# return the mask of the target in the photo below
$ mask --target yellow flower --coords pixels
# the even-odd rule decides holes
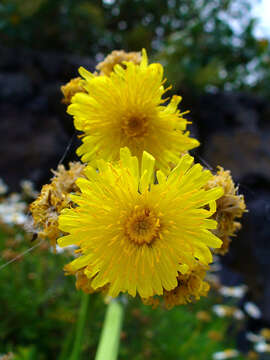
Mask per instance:
[[[38,198],[34,202],[30,204],[30,210],[32,214],[35,228],[37,229],[38,237],[43,238],[48,238],[50,241],[52,246],[56,246],[56,240],[61,234],[58,228],[58,217],[62,209],[71,206],[72,203],[70,197],[70,193],[79,191],[79,190],[75,183],[78,178],[84,176],[83,173],[84,165],[78,162],[69,163],[70,168],[67,171],[63,165],[59,165],[57,171],[53,171],[54,175],[50,184],[44,185]]]
[[[224,194],[217,202],[217,208],[216,212],[213,217],[218,223],[218,227],[215,233],[222,241],[222,247],[216,250],[216,253],[223,255],[228,252],[232,236],[235,236],[236,232],[241,229],[241,223],[235,220],[242,217],[244,212],[246,211],[246,206],[243,195],[238,195],[238,189],[235,185],[232,178],[229,170],[225,171],[222,167],[218,167],[217,173],[206,185],[205,189],[210,189],[215,187],[220,186],[224,189]]]
[[[115,297],[121,292],[127,292],[134,297],[138,293],[143,298],[160,295],[177,287],[179,274],[185,274],[199,262],[205,266],[213,260],[209,247],[217,248],[222,243],[209,229],[216,228],[216,221],[209,218],[216,209],[216,201],[223,193],[222,188],[214,188],[208,191],[203,188],[212,175],[208,170],[204,170],[200,164],[193,165],[193,158],[187,154],[180,159],[176,167],[167,177],[160,171],[156,172],[157,182],[154,175],[155,160],[150,154],[143,152],[140,172],[137,157],[132,157],[128,148],[120,150],[120,161],[116,163],[99,162],[99,172],[89,165],[85,171],[86,179],[78,179],[76,183],[81,190],[80,194],[71,196],[72,201],[78,206],[71,209],[64,209],[59,218],[59,228],[69,234],[57,240],[60,246],[77,245],[80,256],[68,265],[69,273],[75,273],[83,269],[94,290],[107,286],[109,295]]]
[[[77,93],[72,99],[72,103],[68,108],[68,113],[74,116],[74,123],[76,128],[84,132],[83,145],[79,147],[77,153],[82,157],[82,162],[93,162],[100,158],[106,161],[119,160],[119,149],[126,146],[140,159],[144,150],[150,153],[156,158],[156,167],[168,173],[172,165],[177,162],[181,154],[199,145],[198,141],[189,137],[189,133],[185,131],[188,122],[177,108],[182,97],[173,96],[168,105],[161,106],[168,100],[161,98],[168,89],[164,89],[163,68],[161,64],[148,64],[146,52],[143,51],[142,61],[138,66],[132,62],[126,62],[126,68],[116,65],[113,72],[108,76],[95,76],[83,68],[78,69],[84,79],[83,86],[87,93]]]
[[[103,76],[103,75],[108,76],[113,70],[115,65],[118,64],[124,66],[124,62],[132,62],[135,64],[140,64],[141,60],[141,56],[140,52],[126,52],[122,50],[115,50],[105,58],[104,61],[100,62],[96,67],[96,69],[100,71],[100,75]]]

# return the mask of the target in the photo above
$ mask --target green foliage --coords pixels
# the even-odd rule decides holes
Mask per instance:
[[[16,360],[44,360],[49,359],[68,360],[74,350],[75,336],[81,329],[79,318],[79,314],[86,311],[85,298],[80,306],[82,297],[80,292],[76,291],[74,284],[74,278],[63,276],[62,266],[71,260],[71,255],[67,252],[55,255],[43,242],[39,247],[19,260],[5,267],[0,270],[0,339],[0,353],[14,352]],[[234,340],[237,324],[232,325],[232,320],[219,318],[211,312],[211,306],[219,299],[213,293],[210,297],[192,305],[179,307],[169,311],[161,308],[155,309],[142,305],[138,299],[129,299],[125,312],[123,330],[121,336],[119,359],[142,360],[148,359],[163,360],[185,359],[190,360],[210,360],[214,352],[235,346]],[[94,358],[105,314],[106,305],[100,295],[90,295],[87,318],[83,333],[80,360]],[[30,239],[18,229],[5,228],[0,231],[0,245],[1,261],[0,266],[7,261],[8,250],[13,251],[13,255],[20,254],[31,246]],[[196,314],[202,310],[208,312],[211,318],[210,322],[203,322],[198,319]],[[220,335],[220,340],[212,340],[209,334],[214,331]],[[235,331],[227,332],[230,325]]]
[[[234,337],[236,333],[237,324],[234,324],[234,331],[228,335],[228,329],[231,324],[231,320],[218,317],[211,313],[211,307],[218,299],[213,294],[209,298],[200,300],[198,303],[187,306],[183,306],[177,307],[169,311],[164,309],[154,309],[134,303],[129,304],[128,314],[126,317],[126,322],[127,336],[125,341],[128,346],[120,348],[120,355],[119,359],[131,358],[133,360],[139,360],[150,359],[161,360],[165,359],[172,360],[178,359],[195,360],[208,360],[212,358],[213,353],[235,347]],[[196,314],[200,311],[205,311],[211,314],[211,321],[207,322],[203,322],[198,319]],[[211,340],[211,332],[217,332],[220,336],[220,341]],[[237,360],[243,359],[238,357]]]
[[[17,354],[16,352],[15,359],[13,360],[35,360],[37,355],[35,347],[31,346],[29,347],[19,347],[17,350]]]
[[[15,352],[19,360],[67,359],[66,354],[70,354],[74,341],[76,329],[76,324],[79,314],[81,293],[75,290],[74,278],[64,276],[63,267],[71,259],[71,255],[66,252],[59,254],[55,254],[43,243],[32,252],[27,254],[19,260],[5,267],[0,270],[0,338],[4,340],[0,342],[0,353]],[[88,353],[95,352],[101,326],[105,311],[103,303],[98,295],[91,296],[91,313],[95,314],[95,322],[88,322],[84,332],[87,342],[83,347],[84,352],[87,348]],[[1,259],[0,266],[7,261],[8,251],[12,251],[12,257],[22,253],[31,246],[30,240],[23,237],[14,230],[9,228],[9,233],[0,233],[0,247]]]
[[[179,88],[188,90],[192,89],[199,91],[211,89],[234,90],[255,90],[263,92],[269,79],[268,74],[266,83],[262,84],[261,79],[269,73],[270,67],[269,57],[270,53],[270,47],[267,39],[259,40],[254,37],[255,20],[248,15],[248,1],[238,2],[237,7],[234,1],[227,1],[224,8],[224,2],[216,2],[198,1],[196,6],[191,6],[187,11],[186,26],[170,34],[163,44],[157,56],[166,66],[168,78]],[[189,17],[193,11],[194,19]]]
[[[156,58],[164,62],[169,80],[173,82],[177,89],[192,91],[199,91],[216,88],[225,89],[248,90],[252,89],[262,93],[268,93],[270,86],[270,47],[266,39],[258,40],[254,36],[255,21],[250,14],[251,0],[226,1],[210,0],[136,0],[25,0],[3,0],[0,6],[0,26],[2,42],[13,45],[17,44],[40,49],[54,49],[84,54],[93,58],[120,48],[131,51],[147,48],[150,53],[157,52]]]

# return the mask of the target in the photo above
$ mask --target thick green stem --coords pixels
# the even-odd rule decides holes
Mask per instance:
[[[112,300],[109,304],[106,313],[105,321],[103,327],[96,355],[95,360],[115,360],[117,359],[119,343],[123,319],[123,315],[124,311],[123,308],[123,304],[118,300]]]
[[[69,360],[79,360],[81,352],[83,336],[84,336],[84,331],[85,325],[87,318],[87,312],[89,301],[89,294],[82,293],[80,310],[79,313],[79,317],[78,317],[76,330],[75,339],[72,352]]]

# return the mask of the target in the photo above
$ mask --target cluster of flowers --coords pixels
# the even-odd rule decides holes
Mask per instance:
[[[65,272],[76,276],[76,287],[88,293],[101,291],[113,297],[126,292],[132,296],[139,295],[146,304],[157,305],[163,302],[167,308],[186,303],[207,295],[209,288],[205,278],[214,251],[226,252],[232,235],[239,229],[240,225],[235,219],[240,218],[245,210],[244,198],[238,195],[229,171],[220,168],[215,175],[199,164],[194,164],[194,158],[187,152],[198,146],[199,142],[191,137],[187,129],[188,122],[177,108],[182,98],[174,95],[171,99],[162,97],[170,88],[164,88],[163,66],[159,63],[149,64],[145,50],[141,53],[128,53],[116,50],[97,66],[97,72],[92,74],[83,68],[79,69],[80,76],[62,87],[64,103],[68,105],[67,112],[73,116],[75,129],[81,131],[82,145],[76,150],[83,163],[71,163],[68,171],[61,165],[55,173],[51,183],[44,186],[39,197],[32,204],[30,208],[39,236],[49,238],[55,247],[57,237],[59,246],[77,245],[77,257],[65,267]]]

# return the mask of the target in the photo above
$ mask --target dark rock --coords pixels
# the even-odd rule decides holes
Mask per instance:
[[[197,108],[198,124],[202,133],[208,135],[218,132],[236,128],[242,128],[246,130],[254,130],[258,125],[260,120],[260,116],[267,106],[266,101],[260,97],[244,93],[221,92],[216,94],[207,94],[202,96],[197,104]]]
[[[39,114],[39,116],[34,116],[31,112],[21,111],[10,106],[0,106],[1,113],[5,115],[0,123],[0,133],[4,135],[1,140],[0,147],[1,153],[5,155],[0,157],[0,162],[1,176],[9,186],[11,190],[18,190],[20,180],[25,179],[30,179],[39,185],[44,181],[51,177],[50,168],[55,168],[61,157],[68,143],[69,138],[64,132],[56,118],[45,114]]]
[[[241,178],[250,174],[258,174],[270,180],[270,132],[257,130],[257,131],[238,130],[232,129],[230,132],[228,128],[226,131],[221,131],[205,138],[204,142],[208,146],[204,146],[203,157],[214,168],[218,165],[222,166],[226,169],[230,169],[235,179],[239,180]]]
[[[263,316],[260,320],[251,319],[247,325],[249,329],[255,326],[259,329],[263,326],[270,325],[270,243],[270,127],[269,123],[270,107],[267,100],[251,94],[241,93],[221,93],[215,94],[208,94],[201,97],[197,104],[194,115],[202,145],[199,151],[199,156],[214,169],[219,165],[231,171],[234,179],[239,185],[239,192],[245,195],[248,212],[244,216],[242,222],[242,228],[237,237],[233,238],[229,253],[222,259],[223,269],[221,276],[224,283],[230,286],[245,282],[249,288],[247,300],[256,302],[262,312]]]
[[[14,103],[21,104],[31,98],[33,94],[33,86],[31,80],[25,74],[21,73],[0,73],[0,102],[4,102],[7,101],[14,104]]]
[[[50,169],[55,168],[64,154],[66,163],[70,160],[76,158],[74,144],[78,145],[75,134],[72,117],[66,115],[66,107],[61,102],[62,95],[59,88],[73,77],[78,76],[78,67],[83,66],[91,70],[95,69],[92,59],[72,55],[53,52],[42,52],[18,48],[5,48],[0,46],[0,108],[1,114],[0,131],[2,135],[0,146],[3,155],[0,160],[0,174],[9,186],[11,191],[18,191],[20,182],[22,178],[33,180],[38,186],[48,181],[51,176]],[[65,152],[72,136],[72,140],[69,152]]]

